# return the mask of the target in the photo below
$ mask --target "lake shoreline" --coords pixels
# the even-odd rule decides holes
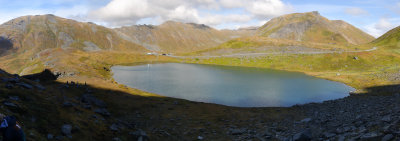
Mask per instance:
[[[180,98],[200,102],[213,103],[236,107],[288,107],[298,104],[306,104],[312,102],[322,102],[328,100],[336,99],[348,96],[349,92],[354,91],[354,89],[342,83],[338,82],[321,79],[301,73],[284,71],[264,68],[257,68],[222,66],[198,64],[176,63],[157,63],[147,64],[139,63],[133,66],[115,66],[111,67],[114,79],[117,83],[124,84],[133,88],[157,94],[174,98]]]

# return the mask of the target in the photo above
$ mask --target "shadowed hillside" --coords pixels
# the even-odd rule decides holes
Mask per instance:
[[[4,104],[0,108],[0,113],[16,116],[21,123],[28,140],[76,140],[80,141],[95,140],[120,140],[124,141],[143,140],[195,140],[199,139],[210,140],[244,140],[248,139],[261,140],[295,140],[301,138],[306,139],[317,138],[334,140],[339,138],[350,139],[374,140],[383,138],[385,135],[397,133],[398,121],[395,117],[399,116],[399,108],[400,96],[392,94],[400,87],[396,85],[372,87],[363,95],[350,96],[342,99],[283,108],[237,108],[164,97],[156,96],[138,91],[134,92],[124,86],[115,84],[108,84],[108,86],[118,85],[112,89],[101,86],[92,86],[90,82],[86,83],[82,82],[71,81],[64,83],[55,80],[51,72],[45,71],[39,74],[26,76],[27,79],[0,70],[0,101]],[[399,138],[392,135],[393,139]],[[383,92],[388,96],[382,96]]]
[[[9,53],[10,50],[11,52],[13,48],[13,44],[12,40],[6,37],[1,37],[0,35],[0,56],[2,56]]]

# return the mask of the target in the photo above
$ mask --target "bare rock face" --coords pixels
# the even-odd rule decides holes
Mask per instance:
[[[59,34],[58,39],[62,41],[63,43],[63,45],[61,45],[61,48],[66,48],[70,47],[73,42],[74,44],[74,41],[72,37],[66,33],[64,32],[59,32]]]
[[[85,47],[83,48],[84,50],[89,52],[100,51],[101,49],[95,44],[89,41],[85,41],[84,43]]]
[[[309,21],[304,21],[306,22],[298,23],[289,24],[283,27],[279,30],[278,31],[271,34],[267,37],[274,38],[280,38],[284,39],[285,38],[289,38],[293,40],[301,41],[303,36],[307,29],[308,30],[312,25],[313,24]]]

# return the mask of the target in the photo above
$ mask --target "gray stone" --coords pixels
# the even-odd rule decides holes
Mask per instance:
[[[293,136],[293,141],[310,141],[312,139],[311,130],[308,129],[304,131],[296,134]]]
[[[11,100],[18,101],[20,100],[18,96],[9,96],[10,101]]]
[[[230,134],[233,135],[240,135],[244,133],[245,131],[246,133],[246,129],[244,128],[240,128],[242,129],[230,129]]]
[[[120,138],[116,137],[115,137],[111,140],[116,141],[122,141]]]
[[[16,78],[2,78],[2,81],[5,82],[16,83],[20,82],[20,80],[17,76]]]
[[[40,90],[45,90],[46,88],[42,85],[38,84],[34,86],[36,87],[36,88]]]
[[[74,43],[74,41],[72,37],[68,34],[64,32],[59,32],[58,35],[59,33],[58,39],[64,42],[63,43],[61,46],[61,48],[65,49],[66,48],[70,47],[70,45]]]
[[[202,140],[205,139],[201,136],[198,136],[197,138],[198,140]]]
[[[389,141],[393,139],[395,137],[391,134],[389,134],[385,135],[382,139],[382,141]]]
[[[6,106],[11,107],[17,107],[19,106],[14,103],[9,101],[5,101],[2,103]]]
[[[63,140],[65,138],[62,136],[56,136],[56,138],[54,139],[59,140]]]
[[[337,140],[338,141],[345,141],[345,136],[339,136]]]
[[[361,136],[360,138],[363,140],[374,140],[378,139],[380,135],[376,132],[370,132],[368,133],[367,133]]]
[[[110,128],[111,131],[120,131],[120,129],[124,128],[120,125],[115,123],[111,125]]]
[[[136,130],[138,131],[128,133],[131,135],[139,141],[145,141],[149,140],[147,135],[144,131],[140,130]]]
[[[395,126],[392,124],[391,124],[384,126],[382,129],[382,130],[384,133],[388,133],[392,132],[392,130]]]
[[[306,118],[300,121],[303,123],[307,123],[313,120],[311,119],[313,118]]]
[[[330,138],[336,136],[336,134],[334,133],[329,132],[325,132],[324,134],[323,132],[323,136],[326,138]]]
[[[391,116],[389,115],[387,115],[383,117],[382,116],[381,121],[387,122],[390,122],[391,120]]]
[[[261,136],[267,139],[270,139],[273,135],[267,130],[265,130],[262,134],[261,132]]]
[[[103,108],[98,108],[100,109],[95,109],[94,112],[104,116],[109,116],[112,114],[109,113],[107,109]]]
[[[47,137],[48,140],[50,140],[54,138],[54,135],[52,134],[48,134]]]
[[[32,89],[34,87],[32,85],[25,83],[21,82],[16,84],[24,88],[28,89]]]
[[[61,128],[62,134],[66,136],[71,136],[72,126],[73,125],[68,124],[64,124]]]
[[[82,94],[82,99],[81,101],[85,103],[91,103],[101,108],[105,108],[106,106],[105,102],[96,98],[96,97],[90,94],[84,94],[83,96]]]
[[[99,51],[102,49],[100,48],[95,44],[89,41],[85,41],[84,43],[85,47],[82,49],[85,51],[92,52]]]
[[[336,133],[340,133],[339,134],[350,131],[352,128],[347,126],[345,127],[337,128],[336,131]]]
[[[63,103],[63,107],[73,107],[73,104],[70,102],[67,101]]]
[[[8,89],[11,89],[15,87],[13,84],[9,83],[8,83],[4,86]]]
[[[83,107],[81,108],[90,109],[93,107],[89,104],[82,104],[81,106]]]

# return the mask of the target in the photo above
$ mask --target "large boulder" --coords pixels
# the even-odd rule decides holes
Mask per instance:
[[[311,130],[307,129],[303,131],[298,133],[293,136],[293,141],[310,141],[312,139],[312,135]]]
[[[72,132],[71,133],[72,129],[72,125],[68,124],[64,124],[61,128],[61,131],[63,135],[67,136],[71,136]]]

